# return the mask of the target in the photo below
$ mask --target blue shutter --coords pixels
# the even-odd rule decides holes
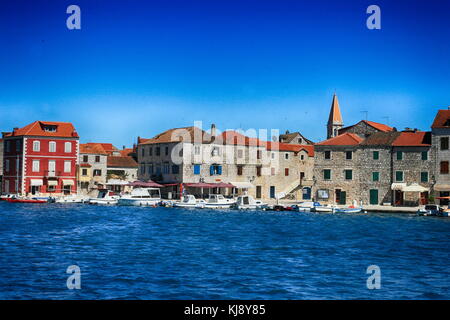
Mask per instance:
[[[199,164],[195,164],[194,167],[194,174],[196,174],[196,175],[200,174],[200,166]]]
[[[210,175],[214,175],[214,167],[212,164],[210,167]]]
[[[217,174],[220,175],[222,174],[222,166],[217,166]]]

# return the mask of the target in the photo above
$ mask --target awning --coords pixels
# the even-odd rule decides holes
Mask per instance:
[[[31,179],[31,186],[42,186],[43,184],[43,180],[41,179]]]
[[[392,183],[391,188],[392,190],[396,190],[403,191],[403,190],[406,186],[406,183]]]
[[[434,190],[437,191],[450,191],[450,185],[448,184],[437,184],[434,186]]]
[[[245,189],[254,188],[254,185],[252,183],[248,182],[230,182],[230,184],[234,186],[236,188],[241,189]]]
[[[403,191],[406,192],[425,192],[429,191],[429,188],[424,187],[416,183],[414,183],[410,185],[403,188]]]
[[[58,184],[59,183],[55,180],[48,180],[47,183],[48,186],[57,186]]]
[[[63,179],[62,181],[64,186],[72,186],[74,185],[74,181],[73,180]]]
[[[225,183],[219,182],[221,183],[187,183],[183,184],[187,187],[202,188],[232,188],[235,186],[232,184]]]

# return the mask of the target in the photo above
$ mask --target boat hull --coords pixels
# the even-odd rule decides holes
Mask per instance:
[[[150,200],[142,199],[119,199],[118,201],[118,205],[123,206],[149,206],[154,207],[158,205],[161,200],[159,199],[148,199]]]

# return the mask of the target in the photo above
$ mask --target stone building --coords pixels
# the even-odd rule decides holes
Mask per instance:
[[[299,132],[295,132],[291,133],[287,131],[283,134],[279,135],[279,142],[284,143],[292,144],[309,145],[314,145],[314,142],[306,138]]]
[[[432,186],[433,164],[433,154],[431,150],[431,132],[409,131],[398,132],[393,131],[385,132],[376,132],[364,139],[354,133],[345,133],[317,144],[315,148],[315,167],[314,172],[316,180],[315,188],[317,200],[327,203],[336,204],[351,204],[355,201],[364,205],[373,205],[386,204],[414,206],[420,204],[428,203]]]
[[[433,150],[435,155],[434,172],[435,185],[434,186],[434,196],[439,197],[446,197],[450,196],[450,174],[449,170],[450,152],[450,110],[446,109],[438,111],[431,127],[432,131],[432,142]],[[438,203],[442,205],[446,205],[449,203],[448,199],[439,199]]]
[[[287,196],[301,199],[311,197],[312,176],[314,157],[314,146],[262,141],[256,138],[251,138],[239,132],[229,131],[217,134],[214,124],[209,134],[198,127],[188,127],[168,130],[150,139],[138,139],[137,153],[139,166],[139,180],[153,180],[174,188],[170,191],[178,194],[185,189],[190,193],[198,196],[212,192],[219,192],[228,195],[235,195],[245,191],[257,198],[264,199]]]
[[[396,131],[396,129],[381,123],[374,122],[372,121],[362,120],[357,123],[351,126],[346,127],[339,130],[339,134],[342,134],[347,132],[349,133],[353,133],[357,134],[362,137],[367,137],[371,134],[378,132],[387,132]]]
[[[98,189],[101,189],[105,187],[107,174],[107,162],[108,154],[100,143],[87,143],[85,144],[80,144],[80,153],[78,179],[80,193],[86,195],[92,195],[96,193]]]

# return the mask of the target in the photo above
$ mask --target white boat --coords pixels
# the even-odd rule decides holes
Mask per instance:
[[[214,209],[228,209],[236,203],[237,202],[233,199],[228,199],[224,198],[224,196],[220,194],[210,194],[207,202],[200,204],[199,208]]]
[[[236,202],[233,207],[240,210],[257,209],[266,209],[268,206],[268,204],[263,202],[259,200],[255,200],[252,196],[248,195],[242,195],[237,198]]]
[[[320,206],[314,207],[311,211],[315,212],[324,213],[334,213],[337,208],[336,206],[326,205],[328,206]]]
[[[85,196],[77,195],[68,195],[70,196],[65,196],[59,197],[55,199],[55,203],[84,203],[89,201],[89,197]]]
[[[309,201],[307,202],[303,202],[298,204],[297,207],[298,211],[303,212],[313,212],[316,207],[320,207],[322,206],[319,202]]]
[[[418,209],[417,214],[420,216],[436,216],[440,215],[445,211],[439,205],[433,204],[428,204]]]
[[[119,205],[130,206],[157,206],[161,201],[160,188],[134,188],[130,194],[125,195],[121,196],[118,202]]]
[[[344,208],[334,208],[336,209],[332,212],[335,213],[341,213],[348,214],[355,213],[359,213],[363,211],[363,208],[361,207],[348,207]]]
[[[198,208],[205,204],[207,202],[203,199],[197,200],[194,195],[184,195],[181,201],[177,202],[173,204],[174,207],[189,208]]]
[[[90,204],[107,205],[116,205],[118,202],[119,196],[115,195],[111,191],[107,190],[99,190],[99,192],[97,198],[90,198],[89,201]]]

